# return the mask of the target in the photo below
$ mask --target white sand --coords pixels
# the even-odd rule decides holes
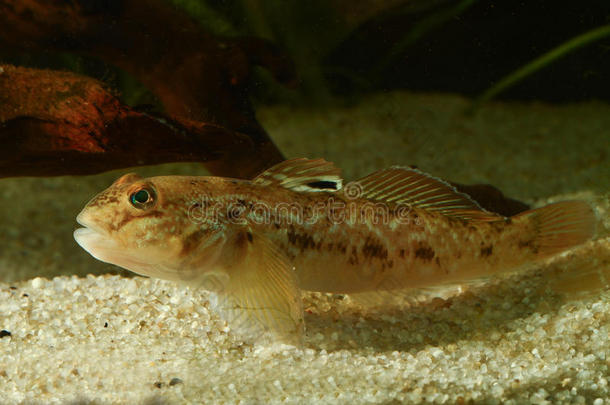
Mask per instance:
[[[0,283],[0,329],[12,333],[0,339],[0,403],[290,403],[469,403],[610,403],[610,296],[607,290],[569,301],[547,290],[555,272],[610,268],[609,205],[610,164],[604,134],[610,133],[610,107],[600,104],[561,107],[492,105],[475,118],[463,118],[457,112],[466,104],[457,97],[393,94],[353,108],[327,111],[290,111],[282,108],[260,111],[261,119],[289,156],[323,156],[336,161],[350,179],[392,163],[417,164],[420,168],[460,182],[490,182],[515,197],[543,203],[559,194],[591,200],[600,216],[600,240],[585,245],[524,276],[492,281],[445,300],[428,300],[407,309],[366,310],[344,295],[307,294],[305,298],[307,332],[304,351],[282,346],[264,347],[241,344],[224,322],[208,309],[206,292],[194,291],[157,280],[111,276],[33,278],[37,275],[80,274],[110,270],[81,251],[71,238],[75,215],[91,195],[105,187],[119,173],[77,178],[0,180],[0,220],[3,225],[0,247],[0,270],[6,283]],[[139,172],[151,173],[200,171],[195,165],[173,165]]]
[[[515,403],[583,403],[608,397],[610,356],[610,298],[598,296],[565,304],[552,294],[539,294],[540,278],[512,279],[475,289],[447,301],[435,300],[401,311],[364,311],[345,297],[308,294],[305,299],[307,334],[304,351],[286,347],[262,347],[240,344],[223,321],[207,310],[207,293],[178,287],[168,282],[141,278],[127,279],[115,276],[59,277],[50,281],[39,278],[0,289],[1,326],[12,333],[0,340],[0,387],[4,403],[32,402],[161,403],[347,403],[430,402],[447,403],[473,400],[493,403],[510,399]],[[610,239],[590,249],[604,251],[606,262],[610,261]]]

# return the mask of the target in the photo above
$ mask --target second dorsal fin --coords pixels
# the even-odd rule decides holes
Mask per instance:
[[[330,162],[320,159],[313,160],[302,158],[288,160],[271,167],[253,179],[253,183],[261,185],[276,185],[296,191],[307,191],[311,192],[330,191],[336,191],[342,188],[342,179],[340,173],[340,169],[336,167]]]
[[[486,221],[501,220],[503,216],[486,211],[467,195],[459,192],[452,186],[446,182],[413,168],[394,166],[388,169],[379,170],[357,181],[361,189],[363,198],[383,202],[389,202],[397,204],[403,204],[418,208],[440,213],[447,216],[468,220],[482,220]]]

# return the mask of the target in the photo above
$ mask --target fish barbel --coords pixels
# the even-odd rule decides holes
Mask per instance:
[[[484,210],[474,201],[445,182],[415,169],[396,167],[378,171],[357,181],[344,185],[338,168],[325,160],[292,159],[274,166],[250,181],[215,177],[163,176],[144,179],[134,174],[125,175],[91,200],[76,219],[84,227],[73,232],[77,243],[97,259],[123,267],[139,274],[186,283],[213,291],[217,299],[216,306],[232,327],[252,337],[299,342],[303,333],[303,313],[300,290],[340,293],[361,293],[419,288],[475,279],[501,273],[543,259],[589,240],[595,233],[595,216],[590,206],[582,201],[565,201],[521,213],[509,218]]]

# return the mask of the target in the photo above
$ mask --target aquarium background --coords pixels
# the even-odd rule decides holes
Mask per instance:
[[[221,169],[195,162],[145,166],[122,161],[121,168],[93,175],[0,176],[0,263],[0,329],[11,333],[0,333],[0,391],[7,402],[160,403],[237,403],[358,403],[477,402],[602,403],[608,396],[610,302],[605,289],[570,301],[542,288],[550,271],[579,267],[607,271],[610,261],[610,155],[610,3],[601,0],[559,5],[555,2],[415,0],[355,1],[226,1],[166,0],[153,2],[187,17],[218,42],[249,44],[244,38],[265,38],[278,51],[247,73],[237,96],[239,110],[256,112],[248,123],[254,134],[266,133],[284,157],[322,157],[336,164],[350,181],[390,165],[413,165],[438,177],[464,184],[491,184],[508,196],[535,207],[563,199],[583,199],[593,204],[599,219],[596,241],[532,275],[493,283],[447,300],[415,304],[410,310],[372,312],[339,295],[306,294],[307,332],[304,352],[285,348],[261,348],[240,342],[206,304],[207,293],[182,289],[168,282],[146,279],[93,259],[74,242],[75,217],[88,200],[124,173],[206,175]],[[174,114],[141,72],[154,71],[157,54],[137,74],[89,51],[72,38],[37,42],[14,31],[0,35],[0,65],[67,71],[101,80],[129,107],[152,114]],[[67,1],[86,15],[103,15],[101,27],[120,25],[122,11],[134,5],[145,8],[146,1]],[[566,43],[571,44],[488,98],[499,82]],[[22,6],[37,2],[0,0],[0,21]],[[211,104],[222,104],[227,91],[205,95]],[[228,165],[246,165],[252,154],[228,161]],[[3,135],[4,117],[0,113],[0,143],[14,145]]]

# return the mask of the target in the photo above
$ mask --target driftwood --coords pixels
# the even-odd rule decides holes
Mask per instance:
[[[204,31],[187,17],[160,0],[118,0],[107,2],[74,2],[39,0],[0,0],[0,40],[4,49],[12,48],[16,52],[45,50],[66,51],[94,56],[129,72],[154,93],[163,105],[166,115],[181,123],[189,122],[195,127],[220,127],[226,129],[215,132],[219,138],[209,145],[211,150],[206,160],[212,173],[248,178],[272,164],[282,160],[282,155],[256,120],[248,98],[247,87],[253,64],[265,67],[279,80],[287,84],[295,83],[293,64],[268,42],[253,38],[228,39],[215,37]],[[1,176],[25,174],[30,175],[81,174],[80,161],[71,161],[77,154],[64,155],[63,166],[57,164],[53,170],[46,171],[44,164],[21,174],[15,168],[12,173],[2,172]],[[122,167],[138,162],[136,158],[126,153],[120,156],[126,161],[120,161],[118,155],[98,166],[100,170]],[[129,116],[128,120],[134,128],[136,122],[145,126],[131,135],[126,131],[122,132],[125,137],[144,136],[152,120],[139,121]],[[191,160],[191,144],[169,141],[175,145],[174,158],[183,152],[187,157],[175,160]],[[245,149],[235,148],[237,134],[244,134],[250,141]],[[168,156],[152,156],[142,163],[174,160]],[[146,139],[130,139],[131,144],[146,143]],[[217,155],[217,146],[227,143],[221,155]],[[206,131],[206,136],[199,141],[210,141],[213,133]],[[4,130],[17,124],[4,121]],[[151,149],[147,152],[163,155],[164,151]],[[28,164],[28,157],[23,155],[22,166]],[[102,115],[112,115],[113,111],[101,111]],[[12,134],[0,134],[4,139]],[[106,104],[97,107],[106,108]]]
[[[179,161],[201,161],[222,160],[235,151],[255,153],[255,145],[248,136],[230,131],[217,126],[184,119],[171,119],[136,111],[123,104],[101,83],[96,80],[66,72],[47,71],[0,65],[0,164],[0,176],[89,174],[123,167]]]

